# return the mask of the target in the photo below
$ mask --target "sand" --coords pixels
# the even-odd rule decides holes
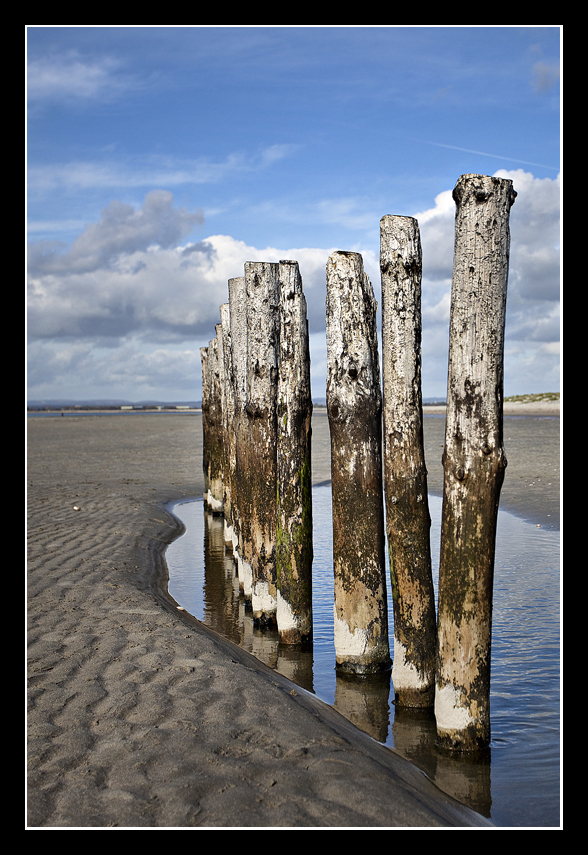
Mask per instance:
[[[549,416],[560,416],[561,405],[559,400],[546,400],[544,401],[523,402],[513,401],[505,401],[503,405],[503,411],[504,415]],[[444,414],[446,410],[446,405],[425,405],[424,412],[429,413]]]
[[[180,610],[167,593],[164,549],[182,531],[179,522],[162,508],[168,501],[202,495],[200,418],[194,414],[70,416],[28,419],[28,727],[27,828],[213,828],[217,829],[491,827],[487,820],[440,791],[426,776],[392,750],[372,740],[331,708]],[[317,416],[317,455],[325,441],[325,423]],[[439,437],[436,423],[428,441],[435,447]],[[314,481],[321,481],[325,473],[317,466]]]

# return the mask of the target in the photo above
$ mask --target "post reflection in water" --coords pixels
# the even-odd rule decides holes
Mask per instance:
[[[224,533],[224,520],[222,516],[214,514],[204,506],[204,576],[202,593],[204,622],[224,636],[248,651],[265,664],[278,671],[301,687],[313,692],[313,660],[312,645],[284,645],[280,643],[277,630],[273,627],[259,628],[254,624],[251,606],[240,593],[236,562],[225,544]]]
[[[369,677],[343,676],[336,672],[333,633],[333,586],[330,485],[313,488],[314,543],[313,586],[313,643],[306,646],[280,644],[276,628],[259,629],[254,625],[251,609],[240,593],[235,561],[225,545],[223,517],[211,514],[200,500],[172,509],[186,524],[186,534],[170,545],[167,553],[170,594],[190,613],[304,689],[313,692],[373,738],[395,750],[429,776],[444,791],[503,827],[559,826],[559,534],[543,532],[505,513],[501,516],[497,546],[493,640],[492,743],[488,751],[470,756],[456,754],[438,747],[433,712],[396,709],[390,672]],[[431,496],[431,540],[436,560],[441,500]],[[391,615],[391,592],[388,586],[388,608]],[[390,638],[394,626],[390,617]]]
[[[385,744],[393,743],[396,750],[420,768],[444,790],[484,815],[490,816],[490,758],[478,757],[472,762],[436,751],[436,731],[433,713],[398,709],[394,708],[391,672],[363,677],[339,673],[335,668],[335,653],[327,641],[332,628],[332,599],[328,602],[333,580],[329,580],[329,562],[319,558],[319,565],[316,569],[318,595],[314,604],[315,631],[319,637],[318,646],[327,647],[326,651],[316,651],[315,643],[304,646],[280,644],[276,628],[259,628],[254,625],[251,607],[240,594],[236,563],[225,545],[223,518],[204,507],[204,576],[202,589],[204,622],[301,687],[326,699],[345,717],[373,738]],[[322,528],[323,538],[328,529]]]
[[[390,726],[390,707],[389,703],[391,684],[390,672],[359,678],[342,674],[334,670],[334,646],[328,642],[333,630],[332,597],[329,604],[328,590],[332,591],[332,580],[325,583],[325,572],[319,574],[318,594],[313,604],[314,636],[318,637],[320,646],[328,649],[316,651],[316,643],[298,644],[282,644],[274,627],[259,628],[254,624],[251,607],[240,594],[236,563],[224,540],[224,518],[204,507],[204,558],[203,611],[205,623],[252,654],[261,661],[308,691],[324,696],[320,690],[321,676],[330,681],[331,702],[339,712],[378,741],[386,742]],[[319,690],[315,689],[315,674],[318,670]]]

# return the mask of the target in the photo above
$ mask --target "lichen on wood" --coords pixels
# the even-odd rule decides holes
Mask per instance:
[[[332,482],[335,644],[337,667],[361,674],[390,668],[385,570],[385,540],[383,510],[381,441],[381,390],[377,340],[376,315],[377,306],[370,281],[364,271],[361,254],[352,252],[336,252],[328,259],[326,317],[327,341],[327,407],[331,437],[331,468]]]
[[[312,530],[311,435],[312,404],[310,374],[310,360],[306,304],[298,264],[294,261],[279,261],[280,311],[277,405],[277,529],[276,543],[277,622],[280,639],[285,643],[307,642],[312,636],[312,569],[313,553]]]
[[[382,291],[382,311],[384,478],[386,501],[386,520],[394,619],[394,651],[392,677],[397,705],[410,707],[428,707],[433,705],[435,681],[436,615],[431,560],[427,475],[424,454],[421,379],[421,297],[422,255],[418,223],[414,218],[388,215],[381,219],[380,263]]]
[[[439,581],[438,636],[435,710],[439,740],[450,748],[467,751],[486,748],[490,740],[490,682],[493,578],[498,504],[506,466],[503,444],[503,373],[505,316],[510,244],[509,215],[516,196],[511,180],[472,174],[460,176],[453,193],[456,206],[454,263],[452,287],[445,450],[443,454],[444,482]]]
[[[245,408],[249,433],[249,442],[244,463],[247,469],[247,492],[244,496],[243,514],[247,514],[250,540],[250,562],[253,574],[252,605],[254,620],[260,624],[275,623],[277,603],[276,568],[276,501],[277,467],[276,447],[277,431],[277,399],[279,332],[279,299],[278,264],[266,262],[245,262],[245,277],[247,312],[247,388]]]

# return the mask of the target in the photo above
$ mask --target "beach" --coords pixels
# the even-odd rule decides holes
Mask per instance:
[[[203,495],[201,416],[191,413],[41,416],[28,419],[28,605],[28,763],[26,828],[187,828],[246,829],[492,827],[486,819],[452,799],[400,755],[365,735],[333,709],[186,614],[167,593],[166,546],[182,532],[179,522],[163,508],[169,502]],[[505,441],[508,464],[501,505],[536,525],[559,528],[559,411],[546,414],[522,406],[525,418],[505,412]],[[430,491],[442,490],[443,412],[431,412],[424,424]],[[324,453],[329,441],[326,413],[317,411],[313,423],[313,482],[329,479]]]
[[[559,530],[560,526],[560,401],[548,401],[529,403],[508,402],[504,403],[503,435],[507,466],[500,498],[500,508],[545,528]],[[425,450],[429,491],[437,495],[443,495],[443,473],[441,458],[444,443],[445,407],[427,407],[423,410],[425,414]]]

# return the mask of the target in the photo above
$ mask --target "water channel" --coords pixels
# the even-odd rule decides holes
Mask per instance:
[[[235,561],[225,550],[223,518],[209,513],[201,500],[172,504],[167,508],[183,522],[186,532],[168,547],[169,589],[175,600],[196,617],[341,712],[357,726],[411,761],[447,792],[489,818],[500,828],[558,827],[560,823],[560,696],[559,531],[545,531],[501,510],[499,514],[495,571],[491,696],[492,746],[482,758],[456,757],[437,748],[433,714],[396,711],[390,677],[345,679],[336,673],[333,634],[333,589],[330,482],[313,487],[314,562],[313,567],[313,644],[309,650],[279,644],[276,631],[256,629],[239,591]],[[441,498],[429,496],[432,521],[431,538],[434,568],[438,567],[441,508]],[[390,638],[394,629],[389,589]]]

